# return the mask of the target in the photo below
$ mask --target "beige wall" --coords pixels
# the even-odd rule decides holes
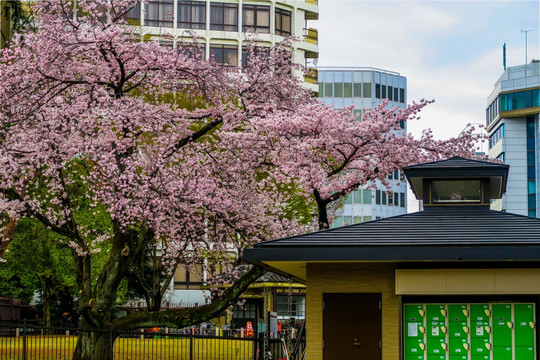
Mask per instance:
[[[307,264],[307,290],[306,307],[307,345],[307,359],[312,360],[323,360],[322,340],[323,318],[322,301],[323,293],[381,293],[382,301],[382,360],[394,360],[399,359],[400,339],[399,331],[400,307],[400,297],[395,295],[395,268],[393,264]]]

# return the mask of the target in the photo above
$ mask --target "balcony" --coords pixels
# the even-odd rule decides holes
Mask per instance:
[[[304,28],[304,41],[311,44],[318,45],[318,30],[313,28]]]
[[[307,69],[308,73],[304,75],[304,80],[306,83],[313,84],[318,84],[318,72],[316,68],[309,68]]]

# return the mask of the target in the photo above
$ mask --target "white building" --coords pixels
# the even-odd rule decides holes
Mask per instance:
[[[292,56],[292,61],[310,68],[310,61],[318,57],[318,31],[309,27],[308,20],[318,20],[318,10],[317,0],[226,0],[217,1],[202,0],[150,0],[143,6],[139,5],[128,14],[129,23],[142,26],[144,37],[160,37],[164,43],[173,46],[180,40],[191,39],[189,32],[193,32],[204,46],[206,59],[213,57],[217,62],[227,65],[238,65],[242,62],[243,50],[250,33],[256,33],[257,43],[270,47],[290,36],[298,37]],[[316,73],[305,77],[306,86],[316,92],[317,86]]]
[[[540,124],[539,120],[540,108],[540,63],[537,59],[528,64],[508,68],[496,82],[494,90],[488,98],[488,105],[486,111],[486,123],[489,136],[489,157],[497,158],[510,165],[507,188],[506,192],[502,199],[495,200],[490,208],[497,210],[535,217],[540,217],[540,184],[538,180],[540,176]]]
[[[336,109],[341,109],[346,106],[355,105],[355,112],[361,117],[365,109],[369,110],[381,103],[383,99],[389,99],[388,107],[406,108],[407,83],[406,78],[395,72],[375,68],[353,67],[318,67],[319,91],[319,100],[326,104],[331,105]],[[341,212],[334,220],[333,227],[379,219],[406,213],[407,187],[405,180],[401,180],[402,174],[398,171],[394,171],[391,180],[393,195],[389,196],[384,187],[380,186],[375,190],[361,188],[351,193],[347,198]]]

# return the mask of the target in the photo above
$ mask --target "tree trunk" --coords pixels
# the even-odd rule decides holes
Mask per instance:
[[[47,279],[47,278],[43,280],[43,292],[42,296],[43,312],[43,326],[48,327],[52,326],[51,325],[51,302],[52,292],[49,279]]]
[[[321,198],[320,194],[317,189],[314,189],[313,193],[315,198],[318,210],[317,212],[318,214],[318,224],[319,230],[329,229],[330,227],[328,216],[327,207],[329,201]]]
[[[73,354],[72,360],[106,360],[113,359],[113,350],[115,337],[109,331],[103,330],[97,330],[93,331],[82,331],[78,338],[76,347]]]

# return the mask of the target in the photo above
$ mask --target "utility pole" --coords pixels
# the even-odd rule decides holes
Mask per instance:
[[[526,61],[525,59],[525,64],[527,64],[528,58],[527,54],[528,40],[528,32],[535,31],[535,29],[529,29],[525,30],[521,29],[520,32],[524,32],[525,34],[525,55]]]

